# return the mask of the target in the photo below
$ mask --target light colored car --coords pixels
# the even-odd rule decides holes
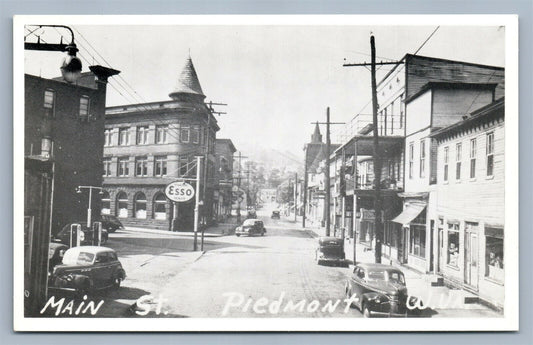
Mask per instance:
[[[250,236],[256,234],[262,235],[263,237],[266,232],[266,230],[262,221],[258,219],[252,218],[254,219],[246,219],[241,226],[240,226],[235,229],[235,233],[237,237],[241,235],[246,235]]]

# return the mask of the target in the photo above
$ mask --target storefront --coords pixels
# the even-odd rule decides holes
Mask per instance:
[[[429,255],[427,233],[427,205],[424,201],[418,200],[409,200],[405,202],[403,211],[391,221],[401,225],[401,233],[396,237],[399,243],[397,254],[398,261],[416,269],[422,272],[426,272]]]

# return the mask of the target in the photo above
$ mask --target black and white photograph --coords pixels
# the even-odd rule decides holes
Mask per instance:
[[[14,17],[14,327],[18,331],[498,331],[518,330],[518,174],[518,17],[511,15],[306,15],[28,16]]]

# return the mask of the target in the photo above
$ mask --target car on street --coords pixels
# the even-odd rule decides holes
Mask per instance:
[[[257,218],[257,214],[255,209],[249,209],[247,212],[247,214],[246,218],[249,219],[253,219]]]
[[[355,294],[355,301],[352,306],[356,307],[363,313],[364,317],[372,317],[373,315],[394,316],[399,316],[406,317],[408,311],[407,304],[408,294],[404,275],[400,270],[389,265],[381,264],[376,264],[358,263],[354,268],[346,283],[345,290],[346,296],[349,298]]]
[[[64,254],[69,247],[67,245],[60,243],[55,243],[51,242],[53,243],[49,243],[49,253],[48,257],[49,263],[49,271],[52,272],[54,267],[58,264],[60,264],[62,261]]]
[[[119,288],[122,281],[126,278],[126,274],[119,260],[115,251],[111,248],[95,246],[79,246],[67,250],[64,254],[61,264],[55,266],[51,275],[49,283],[50,288],[73,291],[81,296],[97,290],[108,288]]]
[[[280,211],[278,210],[273,210],[271,215],[271,219],[280,219]]]
[[[266,230],[262,221],[258,219],[252,218],[254,219],[246,219],[241,226],[239,226],[235,229],[235,233],[238,238],[241,235],[246,235],[251,236],[257,234],[263,236],[266,232]]]
[[[71,244],[71,226],[74,224],[81,224],[82,235],[80,237],[81,245],[90,245],[97,244],[97,239],[98,235],[93,228],[87,227],[87,222],[76,222],[74,223],[70,223],[64,226],[57,234],[53,236],[52,241],[56,243],[61,243],[70,246]],[[101,244],[105,244],[108,240],[108,232],[104,229],[102,229],[101,240]],[[72,244],[75,245],[77,240],[77,235],[76,231],[72,231]]]
[[[319,237],[318,241],[318,245],[315,252],[315,260],[319,265],[326,262],[335,264],[346,265],[345,255],[344,248],[344,240],[340,238],[334,237]]]
[[[117,217],[112,215],[102,214],[99,221],[102,223],[102,228],[104,229],[109,233],[113,233],[118,230],[123,230],[124,228],[123,224],[120,221]]]

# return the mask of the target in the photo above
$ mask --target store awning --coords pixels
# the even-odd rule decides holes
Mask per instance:
[[[398,223],[403,225],[407,225],[408,224],[414,219],[424,210],[425,206],[426,205],[420,204],[409,204],[399,215],[392,220],[393,222]]]

